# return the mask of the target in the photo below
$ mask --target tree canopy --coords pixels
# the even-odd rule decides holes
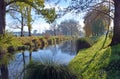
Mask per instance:
[[[108,27],[110,24],[111,20],[109,16],[105,14],[109,13],[109,8],[107,6],[103,5],[98,5],[100,6],[95,7],[90,11],[87,12],[84,18],[84,22],[85,24],[84,29],[87,37],[88,36],[95,35],[99,35],[104,34],[107,29],[108,31]]]
[[[80,35],[80,30],[81,26],[80,26],[78,21],[70,19],[71,20],[66,20],[60,23],[58,26],[59,31],[64,35],[78,36]]]

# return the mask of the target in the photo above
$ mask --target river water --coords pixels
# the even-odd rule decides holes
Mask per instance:
[[[30,52],[32,51],[27,51],[27,50],[23,52],[16,53],[14,56],[14,58],[10,63],[8,66],[9,72],[9,78],[12,79],[22,79],[22,76],[21,76],[24,71],[23,71],[25,66],[32,60],[35,61],[39,61],[44,62],[46,60],[51,60],[51,58],[54,62],[58,62],[57,63],[66,65],[75,57],[76,53],[76,49],[75,42],[71,41],[66,41],[68,42],[65,42],[61,44],[49,46],[45,48],[36,50],[37,51],[34,51]]]

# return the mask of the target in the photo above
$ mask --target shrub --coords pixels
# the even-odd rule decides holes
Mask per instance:
[[[77,52],[81,49],[88,48],[92,46],[94,42],[90,39],[86,38],[79,38],[76,42],[76,48]]]
[[[25,79],[76,79],[76,76],[66,67],[68,66],[58,64],[54,59],[54,58],[50,56],[51,57],[46,57],[42,58],[41,56],[41,60],[38,62],[39,61],[35,62],[36,61],[32,62],[26,66],[26,70]]]
[[[69,71],[65,66],[57,65],[52,65],[48,64],[50,65],[43,64],[39,62],[34,62],[30,63],[27,67],[27,70],[25,79],[74,79],[77,77],[75,76],[70,72]]]

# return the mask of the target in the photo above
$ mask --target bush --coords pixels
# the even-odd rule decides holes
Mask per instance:
[[[81,49],[87,48],[91,47],[94,43],[91,39],[87,38],[79,38],[76,42],[76,48],[77,52]]]
[[[45,58],[41,60],[38,62],[39,61],[35,62],[32,62],[26,66],[26,70],[25,79],[77,79],[75,75],[69,70],[68,70],[67,66],[63,65],[59,65],[53,58],[47,58],[49,57]]]
[[[71,72],[68,71],[66,67],[62,66],[58,66],[48,65],[43,64],[36,62],[38,63],[35,62],[33,63],[32,63],[27,66],[27,70],[25,79],[76,79],[76,75],[75,77]]]

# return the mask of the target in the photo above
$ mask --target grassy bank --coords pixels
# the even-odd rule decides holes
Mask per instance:
[[[47,46],[50,45],[57,44],[63,41],[71,39],[70,37],[60,36],[37,36],[23,37],[16,37],[11,34],[7,34],[3,36],[0,36],[0,52],[1,54],[4,50],[4,52],[13,53],[14,51],[27,50],[25,49],[30,50],[32,50],[33,49],[34,51],[34,47],[36,49],[41,48],[42,50],[42,48]]]
[[[119,76],[120,70],[120,45],[114,46],[112,47],[108,46],[107,48],[107,46],[111,41],[109,38],[107,41],[107,43],[106,43],[104,48],[100,50],[101,47],[104,40],[103,37],[99,39],[97,43],[96,43],[91,47],[87,49],[85,49],[81,51],[79,51],[79,52],[75,58],[70,62],[68,67],[75,73],[78,75],[78,79],[120,79],[120,74]]]

